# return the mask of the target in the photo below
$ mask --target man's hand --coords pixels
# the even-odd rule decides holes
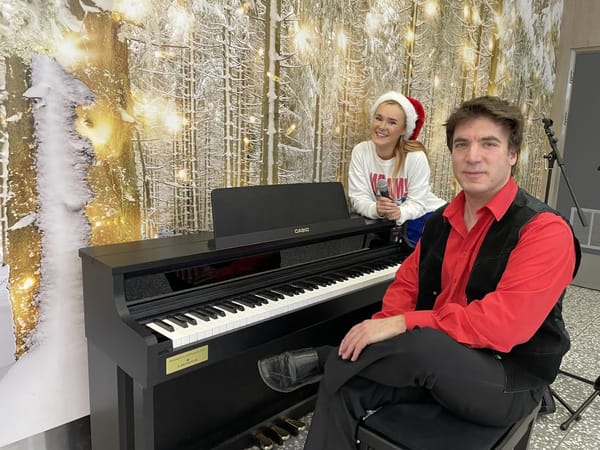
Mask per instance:
[[[356,361],[364,348],[370,344],[388,339],[406,331],[406,325],[404,315],[398,315],[390,317],[378,319],[372,319],[366,320],[352,327],[343,339],[340,345],[338,354],[342,359],[347,360]]]

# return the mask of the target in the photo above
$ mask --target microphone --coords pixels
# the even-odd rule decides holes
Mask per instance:
[[[386,179],[380,179],[378,180],[377,181],[377,188],[379,192],[382,197],[391,198],[389,193],[387,181]]]
[[[553,120],[548,118],[542,118],[542,123],[543,121],[544,126],[549,127],[553,125]]]

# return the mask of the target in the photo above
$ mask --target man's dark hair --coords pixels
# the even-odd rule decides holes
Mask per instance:
[[[462,122],[480,117],[486,117],[503,127],[509,131],[509,147],[515,150],[518,159],[523,137],[523,127],[524,121],[523,116],[520,110],[517,106],[497,97],[491,96],[482,96],[463,102],[450,116],[444,125],[446,129],[447,145],[451,152],[455,128]]]

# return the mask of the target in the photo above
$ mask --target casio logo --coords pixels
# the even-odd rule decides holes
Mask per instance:
[[[294,231],[295,234],[305,233],[310,232],[310,227],[302,227],[300,228],[295,228]]]

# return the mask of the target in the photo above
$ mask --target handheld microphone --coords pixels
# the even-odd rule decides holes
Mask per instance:
[[[549,127],[553,125],[553,120],[548,118],[542,118],[542,123],[543,121],[544,126]]]
[[[378,180],[377,181],[377,188],[379,192],[382,197],[391,198],[389,193],[387,181],[386,179],[380,179]]]

